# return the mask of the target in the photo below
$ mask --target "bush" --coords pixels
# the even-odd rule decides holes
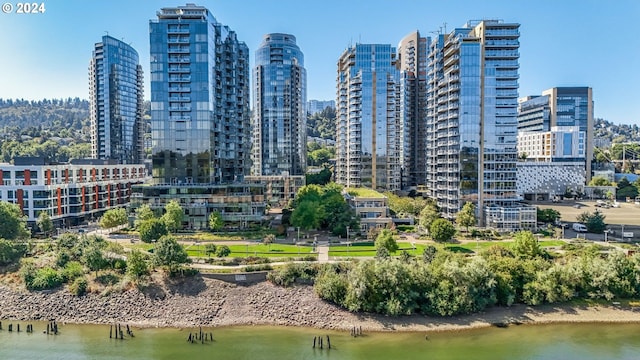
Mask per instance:
[[[65,281],[71,281],[84,275],[85,272],[83,266],[79,262],[75,261],[72,261],[67,263],[62,271],[62,276]]]
[[[23,256],[26,251],[26,245],[17,243],[8,240],[0,239],[0,265],[7,265],[12,263],[16,261]]]
[[[50,267],[46,267],[37,270],[34,278],[29,287],[28,283],[28,288],[32,290],[40,290],[51,289],[60,286],[63,282],[63,276],[59,272],[54,269]]]
[[[297,279],[306,280],[313,280],[317,274],[318,268],[316,264],[310,263],[289,263],[277,270],[272,271],[267,275],[267,279],[277,285],[287,287],[292,285]]]
[[[272,266],[269,264],[262,264],[258,265],[250,265],[245,267],[244,270],[246,272],[251,272],[264,271],[273,270]]]
[[[77,296],[81,296],[85,294],[87,292],[88,286],[88,282],[85,277],[79,277],[78,279],[77,277],[69,287],[69,291],[73,294]]]

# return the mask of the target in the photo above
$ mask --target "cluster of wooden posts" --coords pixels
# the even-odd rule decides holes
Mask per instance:
[[[29,333],[33,333],[33,325],[31,324],[27,324],[26,328],[26,332]],[[8,324],[8,329],[6,329],[10,332],[13,332],[14,330],[14,324]],[[16,332],[21,332],[20,326],[19,322],[17,325],[16,323]],[[0,330],[3,330],[2,322],[0,320]]]
[[[314,336],[313,345],[314,350],[316,347],[320,349],[323,349],[324,347],[324,340],[323,336]],[[331,344],[329,335],[326,335],[326,341],[328,350],[329,349],[331,349]]]
[[[187,342],[191,343],[195,343],[199,341],[203,344],[208,341],[214,341],[212,332],[207,333],[202,331],[202,327],[200,327],[198,332],[189,332],[189,335],[187,339]]]
[[[110,328],[109,339],[113,338],[117,339],[124,340],[124,332],[123,332],[121,324],[115,323],[117,324],[111,325],[110,324]],[[130,325],[126,325],[126,334],[131,337],[135,337],[134,336],[133,332],[129,326]],[[114,331],[115,329],[115,333],[114,335]]]
[[[357,327],[355,326],[353,327],[352,327],[350,332],[351,336],[355,337],[362,336],[362,328],[361,326]]]
[[[42,333],[57,335],[58,333],[58,326],[55,320],[50,320],[47,324],[47,330]],[[14,330],[17,332],[21,332],[21,328],[19,323],[15,324],[15,328],[13,323],[9,323],[7,327],[7,332],[14,332]],[[33,324],[26,324],[25,333],[33,333],[34,331]],[[4,330],[3,327],[2,321],[0,321],[0,330]]]

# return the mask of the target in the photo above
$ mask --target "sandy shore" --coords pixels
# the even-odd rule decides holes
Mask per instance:
[[[61,322],[103,324],[118,322],[140,327],[178,327],[254,325],[302,326],[331,329],[347,330],[357,326],[367,331],[440,331],[457,330],[522,323],[527,324],[581,322],[640,322],[640,311],[618,305],[604,306],[549,306],[532,307],[517,305],[509,308],[495,307],[478,314],[442,318],[418,315],[394,317],[365,314],[354,314],[321,300],[315,295],[311,286],[302,285],[289,288],[282,288],[267,282],[246,286],[240,286],[202,277],[195,277],[185,281],[155,284],[140,291],[136,287],[125,291],[98,294],[91,293],[81,297],[74,296],[64,289],[44,292],[29,292],[0,285],[0,320],[10,319],[23,321],[56,319]]]

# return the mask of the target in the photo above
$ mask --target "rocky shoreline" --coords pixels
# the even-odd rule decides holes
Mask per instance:
[[[459,330],[490,326],[506,326],[510,324],[574,322],[640,322],[640,311],[615,305],[581,307],[557,306],[531,307],[519,305],[508,308],[492,308],[485,312],[471,315],[443,318],[418,315],[393,317],[364,314],[355,314],[321,300],[315,295],[311,286],[305,285],[284,288],[265,282],[244,286],[227,283],[222,281],[197,276],[172,283],[155,283],[141,290],[134,288],[125,291],[102,294],[91,293],[81,297],[76,297],[64,289],[53,291],[31,292],[13,289],[5,285],[0,285],[0,320],[7,319],[25,321],[55,319],[59,322],[100,324],[123,323],[139,327],[170,327],[185,328],[199,326],[268,325],[313,327],[326,329],[347,330],[357,325],[366,331],[426,331]]]

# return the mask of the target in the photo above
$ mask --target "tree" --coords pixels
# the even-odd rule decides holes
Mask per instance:
[[[163,236],[168,234],[168,231],[166,227],[165,222],[160,219],[153,218],[145,221],[140,224],[138,230],[140,238],[143,242],[148,243],[159,239]]]
[[[270,252],[270,247],[272,243],[273,243],[275,239],[275,235],[273,234],[267,234],[263,239],[263,244],[268,246]]]
[[[100,248],[97,244],[92,244],[89,248],[84,250],[82,259],[84,264],[92,271],[96,271],[96,276],[98,275],[98,271],[102,269],[106,266],[107,262]]]
[[[616,197],[619,199],[624,199],[628,197],[634,199],[638,194],[638,189],[632,184],[628,181],[627,177],[623,177],[618,183],[617,186]]]
[[[222,216],[218,211],[214,211],[210,213],[209,218],[209,228],[214,231],[220,230],[223,227],[224,223],[222,217]]]
[[[399,248],[397,243],[390,230],[386,229],[383,229],[376,238],[375,242],[375,246],[376,250],[381,248],[385,248],[390,254],[396,252]]]
[[[53,229],[53,224],[49,215],[47,211],[40,211],[40,212],[36,221],[36,223],[38,227],[45,235],[46,236],[50,234]]]
[[[595,233],[602,234],[606,228],[605,217],[599,210],[595,210],[593,214],[589,216],[585,224],[589,232]]]
[[[306,200],[305,201],[299,202],[292,214],[290,221],[293,226],[308,230],[311,229],[318,229],[324,216],[323,210],[319,202],[320,200],[316,201]]]
[[[429,232],[434,241],[439,242],[447,242],[451,240],[455,234],[456,231],[455,228],[451,222],[445,219],[439,218],[432,222],[430,227]]]
[[[420,213],[419,222],[420,226],[426,229],[430,229],[432,223],[437,219],[441,218],[440,210],[435,202],[432,200],[427,202],[427,203]]]
[[[0,265],[7,265],[12,263],[16,261],[22,257],[26,251],[26,247],[24,243],[15,243],[11,241],[0,238]]]
[[[208,257],[212,256],[210,255],[212,254],[216,254],[217,248],[217,246],[216,245],[212,243],[209,243],[205,245],[205,251]]]
[[[148,204],[143,204],[143,205],[139,207],[135,210],[135,214],[136,218],[135,223],[136,229],[143,222],[155,218],[155,214]]]
[[[549,223],[553,223],[560,219],[561,215],[559,211],[550,208],[544,209],[537,208],[537,218],[539,222]]]
[[[170,273],[175,273],[181,266],[181,265],[190,262],[186,251],[177,241],[174,237],[168,235],[162,237],[155,248],[154,253],[154,261],[156,265],[166,267]]]
[[[528,231],[520,231],[514,235],[514,245],[513,250],[516,255],[522,258],[531,259],[537,257],[542,256],[544,252],[540,245],[535,237],[532,232]]]
[[[593,177],[589,183],[589,186],[612,186],[612,185],[611,181],[604,177],[598,176],[597,177]]]
[[[137,280],[145,276],[150,274],[149,266],[146,259],[145,255],[141,251],[134,249],[128,254],[127,261],[127,269],[126,273],[133,278]]]
[[[216,254],[216,256],[221,257],[226,257],[230,255],[231,253],[231,249],[226,245],[220,245],[222,246],[218,247]]]
[[[168,231],[174,233],[182,229],[182,221],[184,214],[183,209],[177,201],[171,200],[165,207],[165,214],[161,217],[166,226]]]
[[[470,202],[466,202],[463,207],[458,213],[456,217],[456,221],[460,226],[464,226],[467,232],[469,231],[469,227],[476,225],[477,221],[475,210],[475,205]]]
[[[331,180],[332,174],[331,170],[327,167],[325,166],[320,172],[316,173],[307,173],[305,176],[306,180],[306,184],[309,185],[313,184],[322,185],[328,184]]]
[[[3,201],[0,201],[0,237],[9,240],[13,240],[19,238],[26,238],[29,234],[26,225],[26,218],[18,205]]]
[[[431,263],[434,259],[437,253],[437,248],[432,245],[428,245],[424,248],[422,258],[423,256],[423,261],[426,263]]]
[[[128,220],[127,219],[126,210],[123,208],[113,209],[107,210],[101,218],[99,223],[101,228],[112,228],[117,226],[126,224]]]

